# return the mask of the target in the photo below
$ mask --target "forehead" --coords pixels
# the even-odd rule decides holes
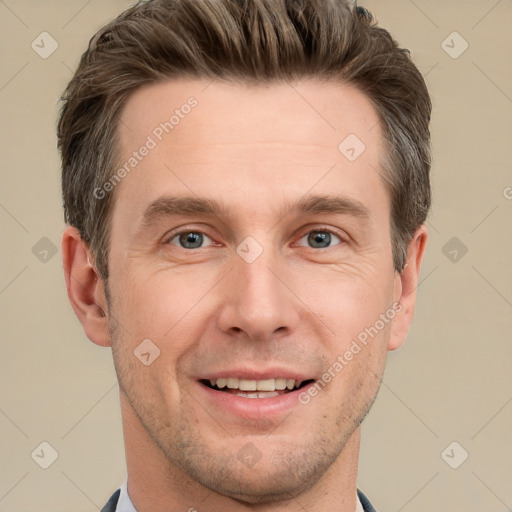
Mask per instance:
[[[334,81],[320,83],[308,80],[292,83],[276,83],[264,86],[200,80],[170,80],[140,88],[127,101],[119,125],[120,165],[128,171],[116,186],[116,203],[120,198],[129,203],[131,212],[142,212],[147,203],[165,193],[208,196],[225,195],[226,202],[237,203],[247,211],[254,198],[266,196],[271,202],[277,195],[301,196],[314,186],[317,193],[342,187],[368,202],[383,200],[383,182],[379,174],[383,148],[378,114],[367,97],[352,86]]]
[[[167,122],[171,125],[172,139],[166,142],[173,144],[193,143],[197,140],[238,143],[271,142],[304,142],[308,145],[320,145],[337,152],[340,138],[352,132],[365,142],[373,144],[380,136],[379,118],[369,99],[353,86],[337,81],[326,81],[322,82],[307,80],[256,85],[229,82],[180,79],[165,81],[140,88],[127,100],[118,129],[124,146],[132,147],[140,141],[140,136],[151,135],[157,139],[168,134],[161,125]]]

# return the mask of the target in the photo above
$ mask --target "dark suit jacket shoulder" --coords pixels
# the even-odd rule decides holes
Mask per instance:
[[[119,499],[120,493],[120,489],[117,489],[106,504],[101,510],[101,512],[115,512],[116,507]],[[358,488],[357,492],[362,505],[365,512],[377,512],[372,505],[366,496]]]
[[[119,499],[121,489],[117,489],[113,494],[105,505],[101,510],[100,512],[115,512],[116,507]]]
[[[365,512],[377,512],[376,510],[370,502],[363,492],[358,489],[357,490],[358,496],[362,506]]]

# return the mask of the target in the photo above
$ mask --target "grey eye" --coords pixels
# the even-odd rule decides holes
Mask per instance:
[[[331,242],[341,243],[341,239],[335,234],[325,230],[316,230],[308,233],[301,239],[307,238],[307,245],[313,248],[327,248],[331,246]]]
[[[200,248],[203,244],[203,242],[207,240],[211,241],[211,239],[207,236],[202,233],[193,231],[188,231],[179,233],[171,239],[169,243],[173,245],[178,245],[183,248],[188,249],[193,249]]]

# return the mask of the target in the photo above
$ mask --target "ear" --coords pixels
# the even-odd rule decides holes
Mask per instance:
[[[85,333],[90,340],[100,346],[111,346],[111,342],[106,314],[108,310],[103,281],[99,276],[93,262],[92,254],[87,245],[81,238],[77,229],[70,226],[64,230],[62,240],[62,249],[63,265],[68,297],[76,315],[81,323]]]
[[[415,233],[407,249],[406,264],[401,274],[395,272],[395,284],[393,304],[397,304],[397,313],[392,323],[390,339],[388,345],[388,350],[395,350],[401,346],[405,340],[408,331],[413,318],[416,298],[416,291],[418,284],[421,265],[425,250],[428,236],[426,226],[423,224]]]

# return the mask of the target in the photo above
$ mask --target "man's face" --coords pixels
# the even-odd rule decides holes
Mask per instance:
[[[393,302],[399,298],[398,274],[393,271],[390,235],[390,201],[381,175],[382,133],[375,110],[363,94],[346,85],[307,82],[257,87],[193,81],[169,81],[140,89],[128,100],[119,128],[122,166],[138,150],[140,160],[116,187],[109,258],[109,326],[122,397],[130,412],[128,421],[141,424],[174,468],[218,493],[255,502],[278,497],[293,496],[315,484],[338,457],[375,398],[383,371],[393,321],[377,322],[384,314],[389,320]],[[198,105],[180,110],[179,120],[167,134],[160,126],[192,96]],[[144,340],[146,363],[155,357],[153,343],[161,354],[147,366],[133,353]],[[354,339],[377,323],[380,328],[355,350]],[[252,392],[255,385],[264,389],[283,388],[283,378],[302,389]],[[147,144],[150,148],[143,158],[138,148]],[[219,209],[197,208],[204,202]],[[352,348],[353,358],[343,356]],[[331,368],[330,379],[322,377]]]

